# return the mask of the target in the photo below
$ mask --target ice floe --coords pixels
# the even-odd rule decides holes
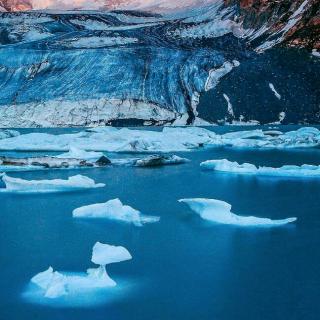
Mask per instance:
[[[69,151],[65,153],[58,155],[57,158],[68,159],[79,159],[89,161],[93,161],[93,162],[97,161],[102,157],[104,157],[104,154],[101,152],[87,151],[77,148],[71,146]]]
[[[91,261],[95,264],[99,266],[98,268],[88,269],[87,273],[75,274],[71,275],[66,272],[60,272],[54,271],[52,267],[50,267],[46,270],[32,277],[30,282],[36,286],[41,292],[42,297],[49,299],[57,299],[69,295],[81,295],[86,294],[92,290],[98,290],[102,288],[111,288],[117,285],[115,281],[109,276],[106,270],[106,265],[126,261],[133,258],[127,249],[121,246],[114,246],[97,242],[92,249],[92,257]]]
[[[30,171],[42,169],[64,169],[69,168],[74,169],[79,168],[104,167],[111,164],[110,160],[103,155],[96,160],[96,158],[100,153],[80,151],[79,150],[77,155],[74,150],[69,152],[64,155],[67,156],[72,156],[80,155],[85,157],[83,158],[91,158],[90,160],[86,160],[79,158],[63,158],[62,155],[55,157],[46,156],[40,157],[20,158],[16,158],[0,156],[0,172],[19,171]]]
[[[140,227],[148,223],[154,223],[159,221],[161,217],[143,215],[137,210],[129,206],[125,205],[118,199],[114,199],[103,203],[95,204],[82,207],[78,208],[73,211],[73,218],[95,218],[115,220],[121,221],[127,223],[131,223],[136,226]]]
[[[219,135],[210,130],[197,127],[186,127],[182,128],[172,127],[164,127],[162,131],[142,130],[136,130],[125,128],[120,129],[104,127],[93,130],[70,134],[64,134],[56,135],[45,133],[35,133],[25,134],[10,138],[0,140],[0,150],[54,151],[62,151],[67,152],[72,148],[89,151],[150,153],[153,152],[166,152],[189,151],[205,147],[215,147],[225,146],[243,148],[298,148],[315,147],[320,145],[320,131],[312,127],[306,127],[276,136],[269,135],[260,130],[240,131]]]
[[[211,170],[230,173],[243,174],[255,175],[268,176],[291,177],[300,177],[302,178],[307,177],[320,178],[320,166],[312,165],[304,165],[300,166],[292,165],[287,165],[280,167],[276,168],[270,167],[263,167],[265,166],[258,167],[253,164],[247,163],[240,164],[237,162],[232,162],[228,160],[224,159],[222,160],[212,160],[206,161],[201,163],[201,167]]]
[[[179,156],[174,155],[170,156],[162,155],[152,155],[145,158],[136,160],[134,164],[135,166],[140,167],[155,167],[168,165],[172,165],[183,164],[189,161],[188,159],[179,157]]]
[[[195,212],[200,215],[200,217],[206,220],[221,224],[232,225],[247,227],[272,227],[281,226],[290,223],[295,222],[298,218],[292,218],[277,220],[272,220],[268,218],[263,218],[251,216],[240,216],[235,214],[231,212],[232,206],[226,202],[218,200],[212,199],[202,199],[183,199],[178,201],[184,203],[185,203]]]
[[[96,188],[100,188],[106,185],[101,183],[96,184],[94,180],[82,175],[78,175],[70,177],[66,180],[59,179],[47,180],[25,180],[20,178],[16,178],[10,177],[6,174],[2,174],[1,178],[5,185],[5,188],[1,188],[0,192],[12,192],[35,193],[44,193],[59,192],[76,190]]]

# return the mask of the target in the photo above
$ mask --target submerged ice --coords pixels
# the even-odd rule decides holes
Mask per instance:
[[[70,275],[70,273],[54,271],[52,267],[50,267],[46,270],[36,275],[31,279],[31,283],[37,286],[41,291],[43,297],[50,299],[56,299],[71,294],[76,295],[85,293],[90,290],[97,290],[101,288],[111,288],[116,286],[116,282],[112,279],[111,279],[106,270],[106,265],[126,261],[133,258],[127,249],[121,246],[114,246],[97,242],[94,246],[92,252],[92,257],[91,261],[99,267],[97,268],[88,269],[87,273]]]
[[[73,218],[95,218],[115,220],[133,224],[136,226],[143,226],[144,224],[157,222],[161,219],[159,217],[143,215],[137,210],[129,206],[125,205],[118,199],[114,199],[106,202],[107,203],[102,203],[90,205],[78,208],[73,211]]]
[[[0,189],[3,192],[19,192],[34,193],[57,192],[77,190],[103,187],[106,185],[102,183],[96,184],[94,180],[85,176],[79,175],[69,177],[67,180],[60,179],[46,180],[27,180],[19,178],[14,178],[9,176],[5,174],[2,174],[1,178],[5,185],[5,188]]]
[[[221,224],[242,226],[245,227],[272,227],[281,226],[290,223],[294,222],[298,219],[292,218],[277,220],[272,220],[268,218],[263,218],[252,216],[240,216],[235,214],[231,212],[232,206],[226,202],[218,200],[212,199],[202,199],[182,199],[178,201],[184,203],[185,203],[195,212],[200,215],[201,218],[217,223]]]
[[[240,164],[237,162],[232,162],[228,160],[225,159],[221,160],[212,160],[206,161],[201,163],[201,167],[205,168],[205,169],[223,172],[239,174],[259,175],[263,176],[296,177],[309,177],[320,178],[320,166],[312,165],[304,165],[300,166],[292,165],[287,165],[280,167],[276,168],[270,167],[258,167],[253,164],[247,163]]]

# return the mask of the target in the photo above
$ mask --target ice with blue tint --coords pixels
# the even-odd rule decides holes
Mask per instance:
[[[67,300],[70,294],[72,301],[77,298],[77,294],[80,297],[85,294],[107,288],[111,288],[117,285],[115,281],[111,279],[106,270],[106,265],[125,261],[133,259],[131,255],[127,249],[121,246],[115,246],[98,242],[97,241],[92,250],[92,257],[91,261],[95,264],[99,265],[99,267],[95,269],[88,269],[86,273],[72,273],[54,271],[52,267],[50,267],[46,270],[35,275],[30,282],[33,286],[28,288],[24,295],[32,300],[40,294],[40,298],[50,299],[59,299],[63,297]],[[38,289],[34,291],[34,286]]]
[[[11,177],[3,173],[1,177],[5,185],[5,188],[0,189],[1,192],[43,193],[61,192],[68,191],[87,189],[98,188],[105,187],[105,184],[101,183],[96,184],[94,180],[85,176],[81,175],[70,176],[67,180],[60,179],[46,180],[26,180],[24,179]]]
[[[73,218],[85,218],[106,219],[115,220],[127,223],[131,223],[136,226],[140,227],[148,223],[154,223],[159,221],[161,217],[142,215],[141,212],[129,206],[125,205],[118,199],[114,199],[104,203],[100,203],[86,206],[78,208],[73,211]]]
[[[241,226],[244,227],[273,227],[285,225],[296,221],[296,218],[290,218],[278,220],[272,220],[268,218],[263,218],[252,216],[240,216],[235,214],[231,212],[232,206],[228,203],[220,200],[210,199],[199,199],[182,199],[178,201],[184,203],[185,203],[195,212],[200,215],[200,217],[206,220],[214,222],[220,224]]]
[[[125,128],[119,129],[104,129],[85,131],[76,133],[55,135],[46,133],[36,133],[24,134],[14,137],[0,140],[0,150],[33,151],[63,151],[70,152],[71,148],[89,151],[124,152],[161,152],[188,151],[198,149],[204,147],[209,147],[229,146],[239,148],[279,149],[316,147],[320,145],[320,132],[317,128],[307,127],[275,136],[261,130],[240,131],[236,132],[221,134],[217,134],[210,130],[202,128],[194,127],[181,128],[177,127],[164,127],[162,131],[129,129]]]
[[[294,165],[286,165],[278,168],[268,167],[262,166],[258,167],[253,164],[247,163],[240,164],[237,162],[233,162],[226,159],[220,160],[209,160],[201,163],[201,167],[210,170],[229,173],[242,174],[254,175],[265,176],[288,177],[292,177],[303,178],[307,177],[310,178],[320,178],[320,166],[314,165],[307,165],[305,164],[300,166]]]
[[[56,156],[57,158],[68,159],[79,159],[83,160],[92,161],[94,162],[104,156],[105,155],[101,152],[88,151],[77,148],[71,146],[69,151],[67,152]]]

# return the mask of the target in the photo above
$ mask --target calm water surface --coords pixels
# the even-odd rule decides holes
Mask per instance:
[[[0,320],[61,320],[104,319],[117,320],[130,319],[145,320],[167,319],[236,320],[319,319],[320,257],[320,179],[260,178],[202,171],[199,166],[202,161],[222,158],[261,165],[279,166],[285,164],[320,164],[320,149],[283,151],[236,150],[225,148],[177,154],[190,158],[191,162],[184,165],[152,169],[140,168],[124,168],[84,169],[80,173],[107,184],[106,188],[89,191],[46,195],[0,194],[0,289]],[[110,266],[110,275],[121,285],[123,280],[130,285],[130,290],[125,290],[118,298],[100,306],[79,308],[49,306],[29,303],[21,296],[32,275],[47,269],[50,264],[57,270],[82,271],[93,266],[90,262],[92,247],[96,241],[126,246],[133,256],[134,260]],[[232,203],[234,213],[279,219],[296,216],[298,220],[297,224],[273,229],[244,228],[209,224],[176,200],[189,197],[200,197],[220,199]],[[72,210],[81,206],[109,200],[116,198],[146,214],[162,216],[160,223],[139,228],[113,221],[81,221],[72,219]],[[14,173],[10,175],[27,179],[43,179],[66,178],[80,172],[70,170]],[[217,128],[222,131],[231,129]]]

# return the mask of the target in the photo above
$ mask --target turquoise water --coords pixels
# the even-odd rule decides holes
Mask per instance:
[[[0,320],[36,319],[43,320],[72,320],[173,319],[248,320],[319,319],[320,307],[318,302],[320,282],[320,179],[300,179],[241,176],[203,171],[198,167],[201,161],[226,158],[240,162],[250,162],[258,165],[279,166],[285,164],[320,164],[320,149],[279,151],[239,150],[224,148],[177,154],[188,158],[192,161],[184,165],[152,169],[123,167],[99,169],[83,169],[80,173],[107,184],[106,188],[80,192],[53,194],[0,194],[0,271]],[[134,260],[109,266],[109,273],[120,285],[114,296],[99,305],[89,306],[84,303],[75,307],[30,303],[23,295],[31,277],[51,265],[57,270],[81,272],[94,265],[90,264],[92,246],[98,241],[127,247]],[[235,214],[275,218],[299,217],[296,224],[273,229],[245,228],[212,224],[203,220],[176,200],[191,197],[215,198],[232,203]],[[81,221],[72,219],[72,210],[81,206],[109,200],[116,198],[146,214],[161,216],[161,222],[140,228],[112,221]],[[27,179],[43,179],[64,178],[79,173],[73,169],[15,173],[10,175]],[[228,128],[216,128],[221,132],[232,129]]]

